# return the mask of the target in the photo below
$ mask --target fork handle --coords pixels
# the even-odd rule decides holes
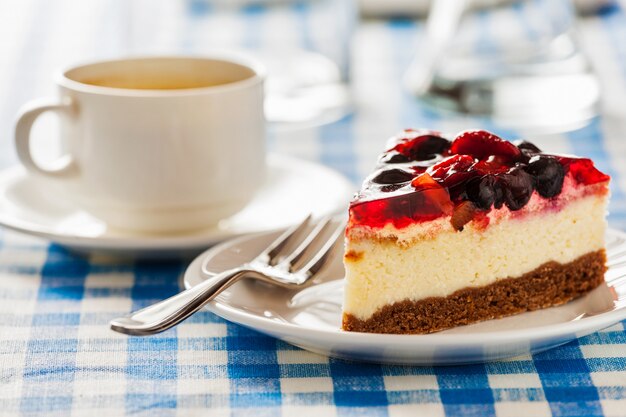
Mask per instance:
[[[228,287],[252,271],[241,268],[235,268],[216,275],[178,294],[125,316],[112,320],[110,324],[112,330],[125,334],[138,336],[155,334],[167,330],[184,320],[197,311]]]

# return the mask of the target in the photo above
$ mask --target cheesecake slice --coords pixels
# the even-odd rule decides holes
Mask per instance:
[[[378,162],[377,169],[365,180],[361,189],[350,204],[344,261],[346,272],[342,328],[347,331],[410,334],[434,332],[453,327],[563,304],[592,290],[603,282],[606,269],[604,238],[609,176],[599,171],[590,159],[544,153],[527,141],[511,143],[482,130],[465,131],[453,138],[433,131],[406,130],[391,140]]]

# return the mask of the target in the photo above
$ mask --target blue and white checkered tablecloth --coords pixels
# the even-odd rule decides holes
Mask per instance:
[[[350,363],[313,354],[223,320],[203,311],[174,329],[150,338],[125,337],[108,330],[108,320],[173,294],[181,289],[180,279],[187,261],[126,261],[100,256],[80,257],[50,243],[0,229],[0,416],[115,416],[119,415],[180,416],[388,416],[626,416],[626,332],[622,323],[542,354],[489,364],[434,368]],[[0,168],[16,163],[11,142],[12,120],[20,104],[33,97],[54,93],[50,71],[73,61],[138,52],[202,52],[202,45],[190,41],[190,32],[199,29],[210,10],[197,0],[162,2],[129,1],[3,0],[0,6]],[[485,126],[512,138],[517,133],[503,130],[485,120],[453,120],[439,117],[421,106],[399,87],[399,79],[410,58],[420,26],[410,20],[370,21],[358,27],[353,45],[353,79],[357,108],[354,115],[318,129],[272,138],[271,150],[325,163],[357,181],[368,172],[387,136],[406,126],[423,126],[453,131],[472,126]],[[626,14],[615,6],[580,24],[583,47],[588,50],[605,86],[606,116],[580,131],[534,139],[546,149],[588,155],[614,177],[609,221],[613,228],[626,228]]]

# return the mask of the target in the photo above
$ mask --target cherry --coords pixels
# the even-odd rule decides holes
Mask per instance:
[[[565,174],[565,170],[561,164],[553,157],[541,155],[531,158],[525,170],[533,177],[534,181],[535,187],[540,196],[547,198],[551,198],[556,196],[561,193]]]
[[[407,156],[403,155],[404,154],[389,152],[391,153],[385,153],[380,159],[380,163],[389,164],[405,163],[410,162],[410,160]]]
[[[431,176],[449,190],[450,196],[457,201],[464,190],[464,182],[477,175],[476,171],[472,169],[475,161],[470,155],[454,155],[443,160],[429,168],[426,172],[430,173]]]
[[[404,183],[409,181],[413,179],[415,175],[411,172],[400,169],[394,168],[379,171],[371,180],[373,183],[380,184],[395,184]]]
[[[520,158],[521,154],[520,150],[514,145],[489,132],[482,130],[469,130],[460,133],[452,143],[449,151],[453,154],[459,154],[470,155],[478,159],[484,159],[491,155],[498,155],[503,157],[509,161],[514,161]]]
[[[466,172],[470,169],[475,162],[471,156],[465,155],[454,155],[447,158],[434,165],[427,170],[433,178],[445,183],[448,178],[457,173]]]
[[[431,132],[427,134],[423,134],[412,137],[399,143],[392,149],[412,161],[421,161],[430,160],[444,153],[450,146],[450,141]]]
[[[502,173],[507,171],[510,169],[510,165],[504,157],[496,155],[492,155],[487,158],[479,161],[472,168],[483,174],[496,173]]]

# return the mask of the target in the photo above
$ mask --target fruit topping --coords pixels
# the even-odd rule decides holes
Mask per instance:
[[[513,142],[518,148],[521,152],[527,155],[531,155],[541,153],[541,151],[537,146],[530,142],[523,140],[519,140],[514,142]]]
[[[398,153],[390,152],[391,153],[386,153],[381,157],[380,162],[380,163],[387,164],[392,164],[405,163],[410,162],[410,159],[406,156],[402,154]]]
[[[579,183],[590,185],[603,182],[610,180],[609,176],[601,172],[596,168],[591,160],[586,158],[578,158],[572,157],[556,156],[560,163],[571,173],[573,178]]]
[[[387,193],[396,191],[402,188],[403,186],[403,184],[387,184],[389,185],[384,185],[380,187],[380,191],[383,192]]]
[[[427,170],[433,178],[448,186],[452,184],[451,178],[458,174],[464,174],[468,173],[475,162],[471,156],[465,155],[455,155],[445,159],[429,168]]]
[[[409,168],[414,172],[414,175],[418,175],[423,173],[430,167],[418,166],[413,166]]]
[[[436,180],[449,190],[451,196],[454,200],[458,200],[459,196],[463,191],[463,184],[471,178],[477,175],[476,171],[471,168],[475,162],[471,156],[465,155],[454,155],[439,162],[431,167],[426,171]]]
[[[533,181],[530,175],[520,167],[514,167],[507,173],[499,175],[499,179],[503,185],[504,203],[512,212],[520,209],[526,205],[530,199],[533,191]]]
[[[560,194],[564,182],[565,170],[563,167],[554,157],[542,155],[538,155],[531,158],[525,170],[532,176],[537,191],[543,198],[551,198]]]
[[[473,220],[476,210],[476,208],[472,202],[468,201],[464,201],[455,207],[451,217],[451,223],[454,229],[458,231],[462,231],[467,223]]]
[[[410,181],[414,178],[415,174],[411,172],[396,168],[391,169],[385,169],[380,171],[372,178],[371,182],[378,184],[397,184],[404,183]]]
[[[496,208],[500,208],[503,203],[504,199],[501,183],[494,175],[488,174],[481,177],[476,177],[467,182],[466,192],[468,198],[478,209],[485,210],[489,210],[494,204]]]
[[[462,131],[452,143],[437,132],[426,130],[405,130],[388,145],[388,149],[379,160],[379,169],[368,178],[362,190],[351,204],[351,217],[355,222],[375,227],[382,227],[389,222],[399,229],[417,221],[424,221],[450,214],[452,225],[459,231],[471,220],[474,225],[490,223],[488,213],[492,208],[500,209],[505,205],[511,211],[519,210],[528,204],[534,191],[542,198],[554,198],[562,192],[565,176],[579,184],[588,185],[609,181],[610,177],[597,170],[590,159],[542,153],[538,147],[527,141],[508,142],[491,133],[481,130]]]
[[[479,161],[472,167],[481,174],[498,173],[502,173],[507,171],[510,169],[510,165],[503,157],[496,155],[492,155],[487,158]]]
[[[434,180],[428,174],[424,174],[420,177],[419,191],[399,195],[395,194],[383,199],[364,201],[355,200],[351,205],[351,218],[358,223],[364,223],[372,227],[384,227],[385,224],[390,223],[399,228],[405,227],[416,221],[431,220],[442,216],[451,214],[454,208],[446,189]]]
[[[443,154],[450,146],[450,141],[440,136],[435,132],[429,132],[425,133],[418,131],[405,131],[405,136],[402,141],[393,147],[390,151],[395,151],[406,158],[410,161],[424,161],[433,159],[437,156]],[[389,158],[386,162],[395,163],[396,160],[401,160],[403,159],[395,155]]]
[[[470,155],[478,159],[483,159],[491,155],[498,155],[503,157],[510,161],[516,161],[521,155],[521,151],[514,145],[489,132],[482,130],[470,130],[460,133],[452,143],[450,150],[450,154],[459,154]]]

